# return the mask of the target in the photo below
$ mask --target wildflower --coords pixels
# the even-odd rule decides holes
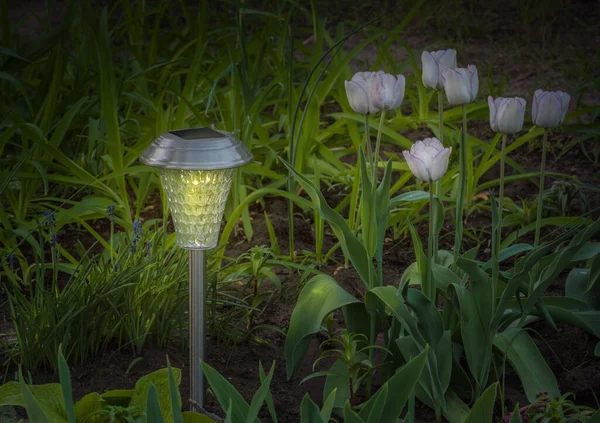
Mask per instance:
[[[43,214],[45,218],[45,220],[44,222],[45,226],[50,228],[54,228],[56,223],[56,217],[54,213],[52,212],[44,212]]]
[[[108,215],[111,223],[114,223],[115,219],[115,205],[111,205],[107,207]]]

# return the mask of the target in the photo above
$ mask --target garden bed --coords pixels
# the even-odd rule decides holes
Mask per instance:
[[[600,40],[600,34],[591,22],[600,17],[599,8],[577,0],[564,12],[572,21],[581,18],[576,29],[566,33],[569,24],[558,17],[559,11],[545,14],[539,32],[530,27],[527,34],[518,34],[513,14],[517,10],[533,13],[525,6],[502,9],[503,2],[495,2],[478,12],[471,9],[462,16],[447,4],[440,9],[448,14],[414,20],[403,33],[407,46],[418,52],[454,46],[459,50],[459,63],[477,63],[481,79],[480,99],[489,93],[521,96],[530,101],[533,90],[539,86],[564,89],[598,79],[597,70],[587,60]],[[208,363],[219,371],[249,402],[260,385],[259,362],[266,368],[276,362],[271,388],[279,423],[300,422],[300,403],[307,392],[317,404],[322,404],[324,377],[299,383],[312,372],[312,364],[321,354],[320,343],[327,339],[323,334],[314,335],[306,356],[292,378],[287,379],[284,347],[285,335],[273,329],[262,329],[253,342],[241,338],[235,344],[211,337],[208,343]],[[74,399],[78,399],[90,391],[102,392],[113,389],[132,389],[139,377],[166,366],[167,355],[173,366],[183,369],[180,389],[184,409],[190,408],[185,399],[189,397],[188,357],[184,339],[174,338],[167,347],[145,346],[141,354],[133,354],[129,348],[107,346],[100,354],[81,363],[70,363]],[[532,338],[556,377],[561,392],[575,394],[577,404],[597,408],[600,389],[600,360],[593,352],[599,340],[580,329],[561,323],[556,331],[541,319],[530,325]],[[600,218],[600,192],[598,165],[582,153],[594,151],[598,138],[577,142],[574,134],[559,132],[552,136],[547,172],[575,177],[580,182],[562,210],[569,216],[586,215],[591,221]],[[254,233],[250,241],[245,237],[241,223],[229,240],[224,256],[234,259],[258,245],[270,245],[272,238],[265,216],[266,211],[282,256],[288,255],[288,202],[283,198],[267,196],[261,202],[250,206],[250,219]],[[287,330],[300,291],[306,282],[298,272],[280,267],[274,269],[282,284],[256,319],[257,323]],[[479,192],[466,222],[464,250],[479,246],[479,260],[491,259],[491,221],[489,209],[490,191]],[[383,248],[383,280],[385,285],[397,286],[407,267],[416,260],[408,232],[397,238],[389,229]],[[339,249],[318,270],[333,277],[350,294],[361,300],[366,290],[357,274]],[[294,222],[296,253],[303,259],[304,251],[313,252],[315,244],[314,214],[297,208]],[[92,253],[103,251],[95,238],[75,223],[60,228],[58,243],[73,255],[79,240]],[[519,207],[533,203],[538,192],[537,177],[507,183],[505,195]],[[532,143],[523,145],[509,157],[527,172],[538,173],[540,164],[540,139],[535,139]],[[507,365],[505,401],[508,410],[528,403],[518,376]],[[350,64],[353,70],[372,69],[379,56],[379,46],[373,42]],[[332,10],[328,8],[329,2],[317,2],[321,15],[330,17],[332,33],[340,10],[348,10],[354,18],[365,10],[346,2]],[[161,198],[154,192],[141,210],[140,220],[161,219]],[[440,248],[452,251],[454,230],[451,214],[447,212],[440,238]],[[478,119],[469,121],[469,134],[483,140],[492,138],[488,120]],[[321,183],[322,193],[331,205],[336,205],[347,193],[346,188]],[[14,336],[9,309],[0,311],[0,341],[11,341]],[[30,373],[31,380],[37,384],[57,382],[56,371],[38,369]],[[564,296],[567,272],[562,272],[548,288],[546,295]],[[402,135],[414,142],[434,134],[424,125],[403,131]],[[108,218],[97,218],[90,223],[92,228],[106,240],[112,235]],[[429,422],[435,419],[434,411],[417,401],[416,422]],[[600,92],[590,88],[579,100],[586,105],[600,105]],[[322,250],[326,252],[339,241],[326,224]],[[214,396],[209,394],[206,411],[224,418],[224,413]],[[542,229],[542,241],[550,241],[565,231],[559,226]],[[382,149],[384,157],[402,156],[402,148],[385,142]],[[399,61],[408,58],[408,50],[394,43],[389,53]],[[417,230],[424,244],[428,233],[427,221],[418,219]],[[346,52],[365,39],[361,33],[347,41]],[[483,182],[500,177],[497,163],[483,178]],[[397,8],[384,21],[391,28],[401,13]],[[346,326],[339,310],[335,315],[334,327],[341,330]],[[520,242],[533,243],[532,231],[520,237]],[[333,361],[321,361],[316,370],[327,370]],[[34,253],[25,246],[21,253],[33,261]],[[343,160],[355,164],[358,156],[350,153]],[[582,124],[597,122],[597,116],[586,116]],[[12,365],[4,373],[11,379],[16,367]],[[323,116],[339,111],[334,104]],[[480,22],[472,22],[480,14],[487,16]],[[405,104],[403,112],[408,115],[412,109]],[[548,188],[556,178],[550,177],[546,181]],[[273,286],[268,282],[262,288],[269,291]],[[268,421],[266,406],[261,415]],[[0,305],[7,297],[0,292]],[[304,43],[309,46],[312,41],[308,36]],[[303,190],[298,190],[304,198],[309,198]],[[170,220],[167,231],[174,231]],[[573,100],[570,111],[578,107]],[[531,23],[531,17],[521,17]],[[362,389],[358,397],[365,398]]]

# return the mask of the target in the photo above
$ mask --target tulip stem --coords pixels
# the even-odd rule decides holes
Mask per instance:
[[[539,190],[538,202],[537,207],[537,214],[535,234],[534,243],[534,247],[538,247],[540,239],[541,222],[542,218],[543,204],[543,198],[545,178],[546,159],[547,147],[547,140],[548,132],[545,128],[543,133],[542,148],[542,158],[540,175]]]
[[[374,156],[372,176],[373,186],[375,189],[377,186],[377,181],[378,183],[377,175],[378,163],[380,158],[379,153],[381,141],[383,125],[385,120],[386,110],[382,110],[381,113],[379,125],[376,142],[375,152]]]
[[[370,135],[369,120],[369,116],[367,113],[365,116],[365,129],[366,145],[367,161],[372,164],[373,156],[371,145]],[[365,188],[364,186],[363,189]]]
[[[499,279],[499,256],[501,247],[503,212],[504,188],[505,164],[505,151],[507,139],[507,134],[503,132],[502,136],[500,170],[500,184],[497,215],[498,215],[498,228],[495,239],[495,244],[493,249],[494,261],[492,287],[492,314],[496,313],[495,312]]]
[[[430,180],[429,193],[430,206],[429,227],[428,254],[427,285],[423,287],[424,294],[433,301],[435,298],[435,293],[436,291],[433,279],[433,258],[434,228],[435,221],[434,212],[434,183]]]
[[[463,223],[464,205],[466,192],[467,176],[467,153],[466,149],[467,127],[467,118],[466,105],[462,105],[462,118],[463,122],[461,134],[460,145],[459,166],[460,164],[459,185],[459,189],[456,208],[456,230],[454,248],[454,263],[456,264],[461,249],[463,233]]]
[[[443,147],[444,144],[444,106],[443,93],[441,89],[437,90],[438,96],[438,102],[439,124],[439,139]],[[434,238],[434,243],[433,247],[434,251],[433,258],[434,262],[437,262],[437,259],[439,247],[439,234],[436,233],[436,235]],[[436,194],[441,202],[441,178],[436,181]],[[437,217],[437,212],[434,216],[436,220],[434,227],[438,228]]]

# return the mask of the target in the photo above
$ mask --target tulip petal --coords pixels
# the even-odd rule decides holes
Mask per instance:
[[[467,69],[470,73],[470,101],[472,102],[476,97],[478,93],[479,85],[478,73],[477,68],[473,65],[468,65]]]
[[[498,130],[496,118],[496,111],[497,113],[496,105],[492,96],[488,96],[488,105],[490,113],[490,126],[493,131],[498,132]]]
[[[432,89],[437,89],[440,83],[439,76],[440,71],[436,60],[432,54],[424,50],[421,57],[422,65],[422,81],[425,87]]]
[[[455,69],[451,68],[447,68],[441,72],[443,84],[448,102],[452,105],[462,105],[470,102],[470,92],[469,81],[465,80],[460,68]]]
[[[457,68],[456,49],[448,49],[437,52],[443,53],[439,55],[437,62],[438,62],[438,66],[441,71],[448,68]]]

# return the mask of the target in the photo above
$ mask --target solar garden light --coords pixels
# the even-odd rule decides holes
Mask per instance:
[[[206,355],[205,308],[206,250],[215,247],[218,243],[218,237],[224,209],[236,168],[252,162],[253,156],[240,141],[228,133],[207,128],[197,128],[171,131],[161,135],[141,154],[140,161],[147,165],[159,168],[162,181],[171,211],[176,233],[177,243],[180,247],[189,250],[189,306],[190,398],[200,407],[204,408],[205,390],[205,381],[200,362],[205,360]]]

